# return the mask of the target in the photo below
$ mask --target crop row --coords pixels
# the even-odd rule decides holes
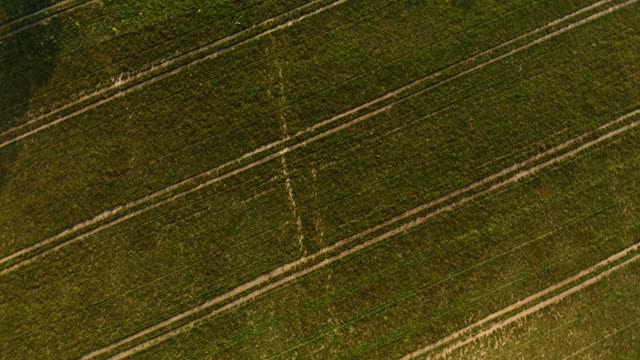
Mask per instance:
[[[441,217],[435,218],[405,234],[397,236],[283,287],[234,310],[206,320],[197,327],[134,358],[169,358],[178,354],[194,357],[230,358],[271,356],[276,357],[310,356],[329,357],[398,357],[445,336],[512,303],[565,278],[636,242],[640,233],[638,212],[627,210],[640,202],[639,189],[633,180],[638,169],[637,131],[629,136],[561,165],[550,171],[502,190]]]
[[[30,68],[37,67],[48,57],[55,56],[55,71],[47,82],[36,87],[29,96],[16,103],[3,106],[0,123],[4,123],[11,114],[10,110],[29,101],[30,111],[26,118],[17,122],[23,122],[41,112],[45,112],[74,100],[82,94],[110,85],[121,77],[130,76],[161,62],[247,28],[253,24],[285,11],[289,7],[295,7],[303,2],[291,0],[274,5],[272,1],[257,1],[232,4],[210,3],[199,5],[189,1],[174,2],[165,4],[128,1],[96,4],[56,19],[46,26],[38,27],[12,37],[3,44],[0,61],[8,66],[2,74],[1,80],[23,83],[32,81]],[[24,48],[29,49],[29,56],[23,61],[15,62],[15,52]],[[55,49],[36,43],[46,34],[47,41],[55,43]]]
[[[639,340],[636,335],[640,325],[640,285],[640,267],[634,263],[625,269],[589,289],[586,289],[557,305],[546,309],[536,316],[528,319],[522,324],[513,325],[491,336],[477,342],[452,354],[452,357],[465,358],[473,357],[482,352],[482,348],[490,344],[499,343],[499,347],[491,353],[494,359],[531,358],[531,354],[546,354],[566,357],[570,359],[581,358],[613,358],[622,355],[632,358],[639,356]]]
[[[132,247],[135,243],[134,238],[140,238],[141,234],[147,234],[141,238],[143,242],[150,241],[153,245],[153,239],[160,237],[158,232],[153,230],[153,228],[159,228],[163,222],[172,220],[166,215],[175,213],[175,210],[167,210],[167,212],[156,212],[152,215],[145,215],[146,221],[151,221],[151,225],[145,228],[145,231],[139,232],[136,230],[142,228],[140,221],[144,223],[145,219],[141,218],[128,222],[126,226],[121,226],[108,231],[97,237],[99,240],[94,239],[79,246],[90,252],[82,254],[78,252],[79,247],[71,247],[56,255],[51,261],[47,261],[37,265],[37,267],[15,275],[15,279],[21,279],[24,283],[33,285],[34,279],[39,279],[38,283],[47,284],[49,279],[58,279],[52,282],[51,290],[58,288],[63,284],[69,284],[70,279],[60,275],[68,271],[74,274],[79,274],[80,278],[98,282],[98,283],[107,280],[103,275],[105,269],[108,269],[112,264],[114,257],[129,264],[145,264],[144,260],[140,260],[140,253],[134,252]],[[206,222],[201,225],[196,225],[192,223],[187,223],[177,228],[173,236],[169,236],[165,246],[169,247],[158,251],[148,253],[150,264],[157,266],[171,262],[162,260],[163,256],[171,255],[175,262],[177,250],[167,251],[173,246],[178,246],[181,242],[179,239],[189,240],[189,235],[183,232],[187,229],[201,229],[200,238],[202,243],[206,243],[215,246],[205,240],[213,234],[227,233],[232,234],[228,231],[223,231],[224,227],[220,228],[208,228]],[[173,291],[184,293],[189,293],[185,291],[191,284],[189,281],[184,281],[183,285],[178,285],[173,278],[169,286],[154,287],[153,298],[160,302],[166,299],[166,303],[161,303],[153,309],[168,313],[175,313],[181,304],[176,304],[171,300],[175,296]],[[265,250],[252,253],[251,248],[247,243],[248,248],[243,248],[239,249],[237,254],[231,253],[243,260],[239,262],[246,265],[245,271],[250,268],[251,274],[259,274],[266,268],[268,269],[277,257],[253,268],[255,259],[260,258],[260,254],[269,253]],[[51,313],[83,314],[82,305],[74,302],[78,299],[71,298],[66,302],[71,308],[65,310],[63,305],[66,301],[56,301],[57,310]],[[119,314],[125,318],[127,311],[132,311],[143,317],[135,320],[127,316],[127,321],[149,324],[153,322],[153,317],[159,315],[156,313],[152,314],[145,311],[139,312],[133,310],[133,306],[129,307],[125,306],[126,310]],[[203,287],[199,290],[195,289],[193,293],[194,298],[188,300],[192,304],[198,304],[204,298],[211,297],[211,282],[212,278],[208,278],[208,287]],[[162,279],[166,270],[162,268],[150,271],[149,278],[139,279],[138,286],[150,282],[151,279]],[[198,261],[189,260],[187,257],[183,263],[184,265],[196,267],[201,271],[194,270],[199,274],[212,274],[207,271],[203,270],[202,266],[210,266],[203,260]],[[199,195],[200,200],[196,201],[191,197],[185,201],[190,200],[186,204],[202,204],[207,202],[221,204],[216,195],[209,194],[215,198],[207,200],[206,195]],[[216,290],[222,290],[223,287],[232,287],[232,284],[242,278],[242,274],[237,276],[230,276],[228,281],[215,282],[221,286]],[[580,30],[579,33],[586,35],[595,30],[609,29],[611,25],[607,26],[607,23],[603,23],[598,26],[591,27]],[[242,226],[243,230],[246,227],[248,231],[264,231],[266,224],[270,221],[265,221],[263,225],[251,225],[251,223]],[[208,256],[216,252],[209,250],[204,252],[202,248],[194,247],[188,250]],[[289,213],[282,209],[286,208],[286,200],[281,195],[280,210],[273,214],[278,214]],[[146,302],[150,299],[148,292],[141,295],[141,304],[149,304]],[[405,131],[411,131],[416,141],[420,139],[418,135],[423,133],[409,128]],[[123,327],[123,329],[112,329],[106,331],[125,331],[130,327],[137,327],[132,324]],[[293,237],[294,236],[287,237],[279,239],[291,239],[287,242],[292,246],[297,245]],[[228,268],[220,267],[216,264],[217,271],[225,272],[234,268],[232,266]],[[271,238],[271,241],[266,240],[265,244],[272,244],[278,237],[267,236],[267,239]],[[132,276],[125,271],[132,271],[124,265],[122,276]],[[383,201],[387,202],[391,202],[399,200],[391,197],[387,198],[382,197]],[[129,233],[131,235],[126,235],[114,236],[113,232],[119,232],[117,231]],[[248,240],[255,241],[250,234],[248,238],[237,240],[241,243]],[[602,123],[602,118],[589,125],[592,127]],[[158,289],[172,289],[161,296],[162,292],[158,293]],[[488,71],[486,75],[490,77],[495,77],[495,73]],[[90,311],[84,310],[85,315],[93,314],[94,308]],[[20,292],[12,288],[8,293],[18,293]],[[86,289],[82,290],[78,283],[77,291],[88,291]],[[103,311],[104,316],[109,316],[109,311]],[[266,179],[271,176],[265,175],[258,178]],[[101,288],[95,282],[93,288]],[[620,21],[620,18],[616,18],[610,22]],[[104,341],[115,334],[99,340]],[[548,49],[544,53],[547,57],[550,50]],[[75,267],[77,266],[76,270],[69,269],[69,266]],[[19,286],[11,281],[10,286]],[[584,81],[584,78],[578,77],[578,81]],[[105,265],[99,265],[102,258]],[[107,272],[114,276],[114,270]],[[91,252],[94,252],[94,257],[89,256]],[[97,269],[95,276],[91,274]],[[122,282],[128,286],[133,284]],[[182,305],[184,307],[188,309],[189,305]],[[87,339],[86,342],[89,343],[93,340]],[[401,142],[395,146],[402,146]],[[244,279],[251,276],[244,275]],[[83,336],[92,336],[90,333]],[[557,51],[562,51],[561,46]],[[335,149],[335,144],[330,144]],[[385,197],[389,194],[382,193]],[[173,309],[167,308],[172,306],[175,307]],[[157,219],[155,222],[149,219]],[[118,323],[118,321],[110,322],[111,323]],[[58,271],[54,270],[57,268],[61,269]],[[206,278],[209,275],[202,275]],[[80,307],[73,310],[71,310],[75,307]],[[108,303],[103,305],[108,307]],[[491,88],[485,91],[491,91]],[[112,314],[113,317],[118,314]],[[90,321],[88,319],[81,321]],[[225,283],[229,285],[221,285]],[[45,321],[44,317],[41,321]],[[250,216],[245,219],[250,219]],[[179,277],[180,272],[177,272]],[[351,232],[344,232],[348,234]]]
[[[21,147],[21,159],[13,165],[13,181],[6,186],[1,203],[3,207],[12,206],[5,220],[8,237],[16,240],[12,243],[4,242],[8,248],[14,248],[79,221],[88,214],[95,213],[162,187],[229,160],[249,150],[279,138],[281,134],[273,99],[268,92],[275,87],[273,57],[253,71],[247,71],[242,60],[264,53],[262,48],[246,48],[221,59],[210,65],[192,69],[179,76],[151,86],[145,90],[115,101],[113,106],[98,108],[69,122],[47,131]],[[203,82],[202,75],[225,67],[232,74],[216,81]],[[39,213],[44,198],[55,212]],[[460,50],[462,58],[470,55],[475,49],[468,48]],[[54,178],[58,184],[57,188],[46,187]],[[365,81],[361,81],[364,88],[376,85]],[[273,69],[269,75],[264,73],[265,65]],[[344,111],[345,107],[336,107],[334,113]],[[442,63],[450,61],[449,57],[443,56]],[[334,99],[344,97],[336,91]],[[367,97],[352,99],[365,102]],[[445,40],[437,46],[447,46]],[[495,29],[488,27],[487,35]],[[15,209],[16,203],[24,205]],[[243,72],[231,72],[235,68]],[[65,218],[69,223],[60,223]],[[385,90],[378,89],[378,95]]]

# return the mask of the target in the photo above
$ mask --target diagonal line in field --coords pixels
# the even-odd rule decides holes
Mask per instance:
[[[529,168],[525,167],[544,157],[569,148],[596,132],[640,114],[640,108],[605,125],[571,140],[555,148],[540,154],[446,196],[406,212],[384,223],[340,241],[315,253],[280,267],[200,305],[141,331],[104,348],[86,355],[83,359],[91,359],[110,352],[129,343],[169,327],[178,322],[186,319],[258,286],[265,285],[210,312],[120,353],[112,359],[121,359],[153,346],[185,331],[208,319],[252,300],[274,289],[284,285],[357,252],[421,225],[429,219],[442,213],[452,211],[460,206],[536,173],[544,169],[625,132],[640,126],[640,120],[608,132],[569,151]],[[420,211],[445,203],[463,193],[468,192],[510,173],[517,172],[508,178],[495,183],[487,188],[462,198],[368,240],[342,251],[338,254],[324,259],[319,262],[277,280],[275,279],[300,266],[334,252],[345,246],[382,228],[416,214]]]
[[[306,254],[304,248],[304,231],[299,209],[295,200],[294,192],[288,165],[286,159],[286,155],[282,155],[280,159],[284,178],[285,188],[287,192],[289,203],[296,226],[298,244],[302,253]],[[280,123],[282,138],[285,139],[289,136],[289,129],[287,120],[285,114],[287,100],[286,99],[284,73],[283,68],[278,59],[277,55],[275,38],[272,38],[273,44],[274,60],[274,64],[277,71],[277,81],[279,94],[276,98]]]
[[[36,11],[32,13],[6,22],[0,25],[0,29],[5,28],[11,27],[22,22],[27,20],[31,18],[46,14],[53,10],[61,11],[65,11],[69,8],[64,8],[64,7],[70,4],[72,5],[69,7],[82,6],[86,2],[90,2],[95,0],[91,0],[78,4],[73,4],[77,0],[64,0],[55,3],[49,6],[42,9]],[[56,9],[63,8],[60,10]]]
[[[306,11],[319,3],[325,2],[327,0],[314,0],[306,4],[264,21],[251,27],[218,40],[161,63],[128,78],[119,80],[112,85],[85,95],[74,101],[23,123],[0,134],[0,137],[17,131],[74,107],[86,101],[96,101],[90,104],[29,131],[15,136],[0,143],[0,149],[93,109],[138,90],[146,86],[175,75],[189,68],[232,51],[246,44],[260,39],[270,34],[292,26],[302,21],[346,2],[348,0],[337,0],[294,18],[283,22],[273,27],[245,39],[240,39],[255,30],[284,20],[292,14],[302,11]],[[194,59],[188,60],[194,56],[201,56]],[[172,69],[167,69],[174,65],[178,65]],[[107,95],[114,90],[115,94]],[[140,83],[135,82],[142,79]],[[180,65],[183,61],[188,61]]]
[[[99,0],[90,0],[67,7],[50,14],[47,16],[8,32],[0,35],[0,43],[9,38],[19,33],[36,26],[46,21],[64,14],[92,4],[97,4]],[[2,28],[9,27],[30,17],[36,16],[38,14],[44,13],[67,4],[70,1],[63,1],[55,4],[30,15],[14,20],[7,24],[0,26],[0,30]]]
[[[640,242],[629,247],[590,267],[558,283],[544,289],[528,297],[498,311],[436,342],[403,357],[402,360],[412,359],[426,355],[433,350],[453,341],[459,340],[448,346],[435,355],[436,358],[446,356],[455,350],[480,338],[485,337],[506,326],[556,303],[577,292],[600,281],[614,272],[640,259],[640,253],[609,268],[608,267],[640,249]],[[529,308],[525,308],[509,317],[501,320],[487,328],[474,334],[465,339],[460,340],[464,336],[476,329],[500,317],[512,312],[561,289],[573,283],[577,283],[569,288]]]
[[[362,115],[345,123],[336,126],[300,142],[270,154],[222,174],[219,173],[229,167],[238,165],[247,160],[268,150],[285,144],[303,137],[324,126],[330,124],[391,97],[399,95],[402,89],[410,89],[416,86],[417,82],[413,82],[410,88],[404,87],[391,92],[377,99],[317,124],[309,128],[300,131],[292,136],[271,143],[253,150],[231,161],[188,178],[148,195],[97,215],[93,218],[73,226],[57,234],[11,254],[0,259],[0,266],[24,256],[30,257],[0,271],[1,276],[13,271],[67,245],[77,242],[89,236],[172,201],[277,158],[287,153],[301,148],[320,139],[350,127],[389,110],[409,96]],[[594,14],[580,21],[566,26],[533,41],[536,45],[629,5],[636,3],[640,0],[630,0],[620,4],[616,5]],[[119,218],[103,224],[88,232],[65,241],[63,239],[76,233],[91,227],[129,210],[153,201],[145,207],[127,214]],[[556,25],[560,20],[569,18],[571,14],[552,22],[527,34],[536,34],[552,25]],[[473,71],[466,70],[465,74],[479,70],[495,61],[491,59],[473,67]],[[508,52],[512,55],[531,47],[531,42]],[[168,198],[162,198],[184,186],[194,186]],[[582,13],[605,1],[603,1],[577,11],[572,14]],[[54,247],[37,253],[41,248],[61,241],[63,241]],[[432,74],[421,79],[427,80],[436,76]],[[504,45],[499,45],[491,49],[499,49]],[[491,50],[486,50],[479,54],[485,54]],[[430,90],[439,84],[429,86]],[[513,39],[521,39],[525,34]],[[446,82],[450,78],[446,78],[441,82]],[[507,43],[513,42],[512,38]]]
[[[422,78],[388,93],[383,96],[336,117],[320,123],[307,130],[311,131],[346,116],[350,116],[363,109],[369,107],[396,96],[400,93],[416,87],[426,81],[434,79],[442,75],[447,70],[476,60],[525,38],[543,31],[584,13],[610,3],[615,0],[601,0],[593,4],[569,14],[532,31],[521,35],[497,46],[474,55],[458,63],[449,66],[442,70]],[[187,57],[209,50],[239,37],[244,32],[248,32],[259,26],[273,22],[275,18],[272,18],[241,32],[234,34],[156,66],[115,84],[111,86],[86,95],[73,102],[30,120],[18,126],[1,133],[0,137],[16,131],[73,107],[81,103],[101,96],[122,86],[153,73],[157,69],[165,68]],[[141,87],[160,80],[174,74],[161,74],[156,78],[152,78],[128,89],[121,90],[110,96],[96,102],[25,133],[16,136],[0,143],[0,148],[2,148],[74,117],[137,90]],[[204,59],[214,58],[233,49],[224,48],[220,52],[209,55]],[[278,16],[282,17],[322,0],[316,0],[306,5]],[[253,39],[250,38],[232,46],[236,47]],[[183,67],[192,66],[188,64],[177,68],[181,71]],[[326,6],[332,7],[339,4],[334,3]],[[320,7],[321,11],[327,10]]]

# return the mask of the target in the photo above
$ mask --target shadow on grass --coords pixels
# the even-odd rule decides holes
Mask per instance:
[[[0,42],[0,57],[2,61],[0,65],[0,132],[12,128],[26,112],[29,99],[34,88],[47,83],[51,76],[57,60],[59,49],[56,38],[61,26],[59,20],[54,18],[48,23],[39,25],[11,36]],[[1,0],[0,5],[0,13],[7,14],[9,19],[14,18],[37,11],[49,5],[50,0]],[[19,144],[15,143],[0,149],[0,190],[4,185],[11,173],[11,165],[17,157]],[[8,28],[7,33],[16,29]],[[6,136],[0,139],[7,140]]]

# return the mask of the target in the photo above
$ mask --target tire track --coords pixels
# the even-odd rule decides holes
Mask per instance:
[[[64,14],[92,4],[98,4],[100,0],[91,0],[82,2],[59,10],[35,21],[0,35],[0,43],[9,38],[23,31],[27,30],[47,21]],[[36,14],[45,13],[51,10],[69,3],[71,1],[62,1],[64,2],[57,3],[47,8],[41,10],[29,16],[30,17],[36,16]],[[9,28],[13,25],[22,21],[27,17],[23,17],[23,18],[15,20],[8,24],[1,26],[0,29]]]
[[[72,4],[78,0],[64,0],[55,3],[49,6],[42,9],[36,11],[32,13],[6,22],[0,25],[0,29],[11,27],[15,25],[35,17],[45,14],[50,11],[59,8],[63,8],[68,5],[77,6],[77,5]],[[63,11],[66,9],[62,9],[58,11]],[[41,21],[40,19],[35,21]],[[88,1],[94,1],[90,0]]]
[[[344,3],[348,0],[335,0],[330,3],[317,8],[292,19],[286,20],[290,15],[300,12],[307,11],[320,3],[326,2],[326,0],[314,0],[306,4],[264,21],[249,28],[228,36],[166,61],[125,79],[118,80],[112,85],[85,95],[70,103],[27,121],[0,134],[0,137],[10,134],[70,109],[85,102],[95,100],[90,104],[33,129],[12,137],[0,143],[0,149],[72,118],[138,90],[146,86],[175,75],[189,68],[232,51],[244,45],[260,39],[270,34],[292,26],[308,18]],[[284,22],[245,39],[241,38],[260,28],[272,25],[280,21]],[[187,60],[195,56],[202,56],[191,60]],[[168,70],[172,65],[177,65],[175,68]],[[218,50],[212,51],[218,47],[223,47]],[[115,91],[114,95],[109,93]]]
[[[208,310],[212,307],[240,295],[238,298],[212,311],[164,333],[117,354],[111,359],[121,359],[151,347],[191,328],[210,318],[248,302],[274,289],[289,283],[357,252],[412,229],[440,214],[454,210],[460,206],[536,173],[544,169],[625,132],[640,126],[640,120],[608,132],[571,150],[526,169],[525,167],[546,156],[553,155],[560,151],[567,149],[601,129],[605,129],[640,113],[640,108],[632,112],[596,129],[564,143],[553,149],[540,154],[459,190],[397,216],[388,221],[326,247],[313,254],[279,267],[270,272],[237,287],[231,291],[125,338],[113,344],[84,356],[82,359],[91,359],[111,352],[130,343],[159,331]],[[416,214],[421,211],[440,205],[444,205],[431,212],[372,238],[334,255],[323,259],[317,263],[280,278],[279,277],[307,263],[333,253],[350,244],[387,226]],[[446,205],[444,203],[455,198],[464,192],[468,192],[510,173],[516,173],[488,187]],[[246,291],[264,284],[264,286],[244,295]]]
[[[618,270],[640,259],[640,253],[603,271],[603,269],[640,250],[640,242],[631,246],[588,268],[573,276],[562,281],[488,316],[481,320],[466,327],[435,343],[403,357],[403,360],[413,359],[417,357],[424,356],[429,352],[445,344],[459,339],[467,333],[492,321],[557,291],[571,284],[576,283],[569,288],[541,302],[497,322],[490,327],[448,346],[434,356],[435,358],[444,357],[457,349],[478,339],[489,335],[502,328],[551,305],[556,304],[565,298],[598,282]]]
[[[629,329],[637,325],[640,323],[640,319],[633,321],[626,325],[622,327],[618,328],[611,332],[606,334],[605,336],[576,351],[569,355],[563,358],[563,360],[574,358],[597,345],[601,342]]]
[[[304,6],[265,21],[252,27],[185,54],[177,58],[167,61],[142,72],[105,88],[81,97],[73,102],[34,118],[20,125],[1,133],[1,137],[29,126],[85,102],[99,97],[122,86],[154,73],[159,69],[165,68],[188,57],[196,55],[238,38],[256,28],[274,22],[276,18],[283,17],[306,6],[310,6],[322,0],[316,0]],[[352,115],[368,107],[373,106],[398,95],[402,92],[410,90],[427,81],[435,79],[441,76],[446,72],[456,67],[470,63],[523,39],[539,33],[582,14],[611,3],[615,0],[601,0],[593,4],[569,14],[532,31],[523,34],[497,46],[476,54],[462,61],[419,79],[345,113],[343,117]],[[151,78],[130,91],[126,89],[121,90],[117,93],[50,122],[37,128],[4,141],[0,143],[0,149],[62,122],[123,96],[138,89],[161,79],[155,81]],[[332,119],[314,125],[310,130],[314,130],[329,123]],[[222,54],[212,53],[208,58],[214,58]],[[227,48],[220,51],[228,52]],[[185,67],[190,66],[188,63]]]
[[[214,168],[188,178],[148,195],[104,212],[84,222],[75,225],[57,234],[0,259],[0,266],[36,252],[47,246],[63,241],[54,247],[43,251],[0,271],[1,276],[13,271],[67,245],[74,243],[98,232],[153,209],[161,205],[187,195],[193,192],[255,167],[328,136],[385,112],[416,94],[411,94],[405,97],[303,140],[300,139],[326,126],[378,104],[388,99],[399,95],[404,91],[413,89],[423,82],[434,78],[442,74],[444,70],[427,76],[408,85],[395,90],[367,103],[314,125],[295,134],[281,139],[248,152],[237,158]],[[630,0],[608,8],[579,21],[565,26],[508,52],[510,56],[585,24],[625,7],[636,3],[640,0]],[[536,34],[575,16],[607,3],[612,0],[603,0],[541,27],[462,61],[463,64],[499,49],[531,34]],[[68,240],[62,240],[78,232],[87,229],[122,213],[143,205],[147,203],[152,203],[143,208],[132,212],[120,218],[99,226],[89,232]],[[479,70],[508,56],[504,54],[463,71],[465,75]],[[302,141],[284,147],[276,152],[242,165],[246,161],[271,149],[275,149],[297,140]],[[463,75],[456,74],[420,91],[423,92],[436,87]],[[186,186],[194,186],[168,198],[162,198]],[[221,172],[233,166],[241,166],[223,173]],[[331,4],[334,6],[347,0],[341,0]],[[447,68],[453,68],[455,64]]]

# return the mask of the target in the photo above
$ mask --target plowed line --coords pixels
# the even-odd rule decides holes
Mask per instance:
[[[558,303],[567,297],[580,291],[596,283],[610,275],[616,271],[640,259],[640,253],[628,259],[603,271],[598,274],[583,281],[531,307],[525,309],[505,319],[499,321],[488,328],[479,332],[444,349],[435,356],[437,358],[446,356],[457,349],[474,341],[480,338],[485,337],[506,326],[547,307]],[[440,342],[417,351],[402,358],[403,359],[412,359],[424,355],[438,344],[445,340],[451,340],[459,338],[463,332],[467,332],[472,329],[481,326],[494,319],[517,309],[531,302],[539,299],[569,284],[587,276],[591,276],[600,269],[609,265],[640,249],[640,243],[638,243],[600,262],[561,282],[543,290],[529,297],[499,311],[471,325],[460,331],[453,334]]]
[[[601,342],[609,338],[617,335],[622,332],[623,332],[640,323],[640,319],[630,322],[630,323],[607,334],[603,337],[567,356],[563,360],[571,359],[581,354],[597,345]]]
[[[84,96],[68,104],[43,115],[37,117],[4,132],[0,136],[11,133],[78,105],[83,102],[101,97],[109,92],[122,88],[116,93],[34,129],[0,143],[0,148],[4,147],[84,113],[156,82],[177,74],[191,67],[232,51],[246,44],[260,39],[270,34],[292,26],[299,22],[346,2],[348,0],[338,0],[318,8],[311,12],[285,22],[253,36],[208,54],[205,53],[236,40],[258,28],[263,27],[284,19],[292,14],[306,9],[327,0],[314,0],[307,4],[266,20],[249,28],[221,39],[146,70],[126,79],[117,82],[110,86]],[[165,71],[168,67],[192,57],[203,55],[204,52],[206,55],[192,60],[171,70]],[[135,85],[130,84],[155,73],[160,73]]]
[[[304,253],[304,230],[299,210],[295,199],[293,187],[290,174],[285,154],[281,158],[282,171],[284,176],[285,188],[287,192],[289,203],[296,226],[297,232],[297,238],[301,253]],[[274,63],[277,70],[277,74],[279,94],[276,98],[279,110],[279,115],[282,137],[286,139],[289,135],[289,131],[285,111],[286,105],[285,82],[283,73],[283,69],[276,56],[274,59]],[[276,52],[276,43],[275,38],[273,38],[274,50],[274,55]]]
[[[407,97],[365,114],[291,146],[218,176],[208,180],[210,176],[215,176],[225,169],[236,165],[268,150],[304,136],[321,127],[337,121],[347,116],[355,114],[361,110],[401,93],[401,89],[411,89],[406,86],[389,93],[377,99],[317,124],[309,128],[300,131],[292,136],[279,140],[253,150],[231,161],[209,170],[181,181],[149,195],[102,213],[91,219],[76,225],[42,241],[22,249],[10,255],[0,259],[0,265],[38,250],[86,228],[97,224],[111,217],[148,202],[152,202],[184,186],[189,186],[200,181],[205,181],[192,188],[169,198],[173,200],[267,162],[277,157],[298,149],[318,140],[359,123],[389,110]],[[640,0],[630,0],[624,3],[611,7],[582,20],[578,23],[568,25],[533,41],[537,44],[549,39],[639,1]],[[169,201],[165,199],[158,203],[149,205],[145,208],[131,213],[123,218],[103,225],[89,233],[92,234],[143,213]],[[64,246],[86,238],[86,234],[69,240],[34,257],[41,257]],[[0,276],[8,273],[33,261],[28,259],[0,271]],[[572,15],[561,18],[527,34],[534,34]],[[474,72],[496,61],[489,60],[481,64],[473,67]],[[526,44],[509,52],[512,55],[533,45]],[[582,13],[600,4],[609,1],[602,1],[573,13]],[[413,82],[410,86],[415,87],[418,82]],[[436,75],[431,75],[422,79],[428,79]],[[494,50],[504,46],[499,44]],[[515,39],[523,38],[523,34]],[[465,70],[465,75],[471,72]],[[480,54],[486,54],[488,50]],[[511,40],[506,43],[515,41]]]
[[[83,3],[77,4],[53,13],[48,16],[13,30],[4,34],[0,35],[0,42],[21,32],[34,27],[44,22],[53,18],[58,17],[64,14],[78,9],[89,5],[98,3],[98,0],[90,0]],[[8,27],[11,25],[5,25],[0,28],[4,27]],[[42,10],[38,12],[47,11],[48,10]],[[50,9],[54,6],[47,8]],[[15,21],[11,23],[15,23]]]
[[[519,36],[497,46],[479,53],[458,63],[449,66],[442,70],[422,78],[388,93],[383,96],[340,115],[336,117],[317,124],[307,130],[313,131],[322,126],[344,117],[353,115],[361,110],[372,106],[396,96],[405,91],[410,90],[427,81],[435,79],[443,75],[443,73],[458,66],[470,63],[481,57],[489,55],[500,49],[510,45],[529,36],[534,35],[584,13],[612,2],[614,0],[602,0],[574,12],[534,30]],[[117,83],[109,87],[87,95],[71,103],[43,115],[37,117],[2,133],[0,137],[20,129],[77,105],[83,102],[100,96],[121,86],[148,75],[160,68],[165,68],[183,59],[208,50],[235,39],[259,26],[263,26],[275,21],[275,17],[260,24],[243,31],[217,41],[204,47],[183,55],[178,58],[168,61],[125,80],[124,83]],[[1,148],[39,132],[118,98],[138,89],[139,87],[129,90],[122,90],[116,94],[51,122],[33,130],[0,143]],[[290,13],[311,5],[322,0],[317,0],[278,17],[284,17]],[[153,78],[140,84],[140,87],[161,80]],[[220,53],[212,53],[209,58],[218,57]],[[339,4],[335,3],[328,5],[332,7]],[[252,37],[242,42],[252,41]],[[220,51],[228,52],[230,50],[224,49]]]
[[[6,23],[0,25],[0,28],[10,27],[26,20],[46,13],[54,9],[60,8],[65,6],[76,1],[77,0],[65,0],[56,3],[32,13],[13,20],[11,20]]]
[[[531,158],[508,169],[521,170],[510,177],[495,184],[485,189],[449,204],[364,242],[356,245],[336,255],[324,259],[317,263],[264,286],[200,317],[165,333],[142,343],[118,354],[112,359],[120,359],[153,346],[169,338],[179,334],[209,318],[252,300],[276,288],[286,284],[359,251],[414,228],[431,218],[445,212],[451,211],[464,204],[542,170],[622,133],[640,125],[640,120],[605,134],[570,151],[527,169],[520,169],[547,154],[554,154],[549,151]],[[242,285],[227,293],[221,295],[200,305],[121,340],[114,344],[86,355],[83,359],[89,359],[107,353],[138,339],[170,326],[179,321],[184,320],[208,309],[215,305],[230,299],[250,289],[268,282],[292,270],[320,257],[331,253],[385,226],[398,221],[416,213],[422,209],[440,204],[455,197],[466,189],[470,190],[497,178],[499,174],[504,174],[508,171],[503,171],[439,199],[406,212],[384,223],[346,239],[342,240],[311,255],[277,268],[270,272]],[[571,146],[595,131],[594,130],[557,147],[556,152]],[[607,124],[612,125],[630,117],[640,114],[639,109]]]
[[[606,259],[558,283],[528,297],[517,302],[474,323],[462,329],[457,331],[438,341],[403,357],[403,360],[414,358],[428,353],[447,344],[459,339],[474,329],[482,326],[492,321],[556,291],[591,274],[600,268],[605,267],[622,259],[635,251],[640,250],[640,243],[638,243],[618,253],[613,255]]]

